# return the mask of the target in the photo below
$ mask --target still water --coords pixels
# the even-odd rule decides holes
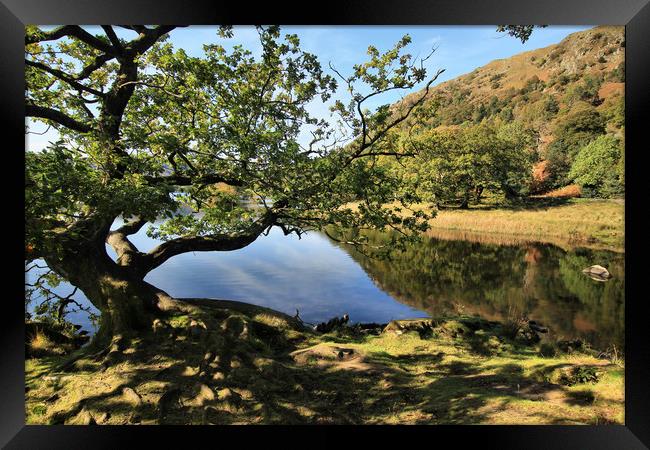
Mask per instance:
[[[299,310],[303,321],[316,323],[348,312],[352,322],[386,322],[395,319],[435,316],[451,313],[477,314],[491,320],[524,315],[549,327],[555,338],[585,338],[593,347],[603,349],[614,343],[621,350],[624,343],[624,254],[580,249],[568,251],[546,244],[502,245],[429,238],[386,261],[369,258],[348,247],[339,245],[319,233],[308,233],[300,239],[274,230],[242,250],[230,252],[196,252],[176,256],[149,274],[145,280],[176,297],[201,297],[238,300],[265,306],[293,315]],[[607,267],[614,278],[605,282],[595,281],[583,274],[582,269],[595,263]],[[140,250],[147,251],[158,243],[147,237],[144,229],[130,238]],[[94,328],[84,313],[78,313],[69,317],[92,333]],[[370,238],[375,244],[387,240],[385,235],[376,232]],[[60,291],[67,293],[64,285]]]

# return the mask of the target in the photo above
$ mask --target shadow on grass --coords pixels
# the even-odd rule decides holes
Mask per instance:
[[[570,391],[567,387],[545,381],[549,372],[571,364],[541,365],[528,373],[517,363],[504,363],[485,366],[486,358],[471,357],[466,361],[449,358],[443,352],[396,355],[381,351],[365,354],[364,359],[370,370],[354,370],[337,364],[323,365],[317,361],[298,364],[289,355],[295,348],[280,330],[249,320],[247,335],[230,336],[226,330],[193,337],[173,332],[163,337],[155,335],[143,336],[119,363],[102,371],[99,362],[81,361],[76,371],[68,373],[70,379],[50,388],[44,387],[31,394],[30,405],[35,405],[48,423],[88,423],[88,418],[100,424],[361,424],[384,423],[453,424],[491,423],[495,415],[512,408],[516,401],[544,402],[546,394],[553,393],[568,407],[593,404],[594,393]],[[563,410],[546,409],[539,423],[564,423],[568,420]],[[329,343],[359,343],[367,338],[331,337]],[[259,343],[260,336],[279,344],[272,349]],[[221,324],[234,320],[221,318],[211,325],[222,330]],[[56,395],[60,396],[60,402],[50,400]]]
[[[454,205],[445,205],[440,209],[451,211],[456,210],[460,211],[487,210],[509,210],[518,211],[543,209],[565,205],[571,202],[571,198],[567,197],[530,197],[496,203],[487,203],[471,204],[466,210]]]

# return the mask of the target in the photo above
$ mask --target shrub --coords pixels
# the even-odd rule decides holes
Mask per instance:
[[[618,139],[610,135],[604,135],[597,138],[581,149],[574,161],[569,172],[568,177],[580,185],[584,196],[601,197],[611,197],[619,195],[625,191],[619,172],[612,169],[618,166],[623,150]]]
[[[559,380],[561,384],[565,385],[570,386],[577,384],[592,383],[597,383],[599,379],[599,375],[597,371],[594,367],[582,366],[577,366],[572,369],[569,373],[564,373],[561,375]]]
[[[621,62],[614,70],[609,73],[608,78],[610,81],[615,82],[625,82],[625,63]]]
[[[557,352],[557,350],[553,344],[549,343],[542,343],[540,347],[540,355],[544,357],[552,357],[556,356]]]

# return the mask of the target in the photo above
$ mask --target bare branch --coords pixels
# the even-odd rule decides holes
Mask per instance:
[[[107,36],[118,53],[122,53],[123,51],[123,47],[120,41],[112,27],[109,25],[102,25],[101,27],[105,32]]]
[[[128,222],[124,223],[121,227],[111,233],[117,233],[127,235],[132,235],[137,233],[148,221],[140,218],[136,218],[135,220]]]

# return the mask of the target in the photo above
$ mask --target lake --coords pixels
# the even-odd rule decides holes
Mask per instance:
[[[566,250],[552,245],[534,243],[510,245],[430,238],[395,255],[389,260],[380,260],[364,256],[348,246],[337,244],[320,233],[308,233],[300,239],[293,235],[285,236],[274,228],[268,236],[262,236],[245,249],[231,252],[196,252],[176,256],[148,274],[145,280],[176,297],[201,297],[238,300],[265,306],[293,315],[299,310],[303,321],[315,323],[348,313],[352,322],[386,322],[395,319],[424,317],[458,313],[477,315],[492,320],[524,316],[550,327],[552,338],[583,338],[596,348],[604,349],[613,343],[622,351],[624,347],[624,254],[583,249]],[[595,281],[582,273],[582,269],[595,263],[607,267],[614,278],[605,282]],[[130,238],[140,250],[146,251],[159,243],[147,236],[144,229]],[[85,313],[74,313],[69,318],[91,333],[95,330]],[[385,242],[388,236],[373,232],[370,236],[372,243]],[[63,284],[58,290],[66,294],[70,291]],[[81,293],[77,298],[87,302]]]

